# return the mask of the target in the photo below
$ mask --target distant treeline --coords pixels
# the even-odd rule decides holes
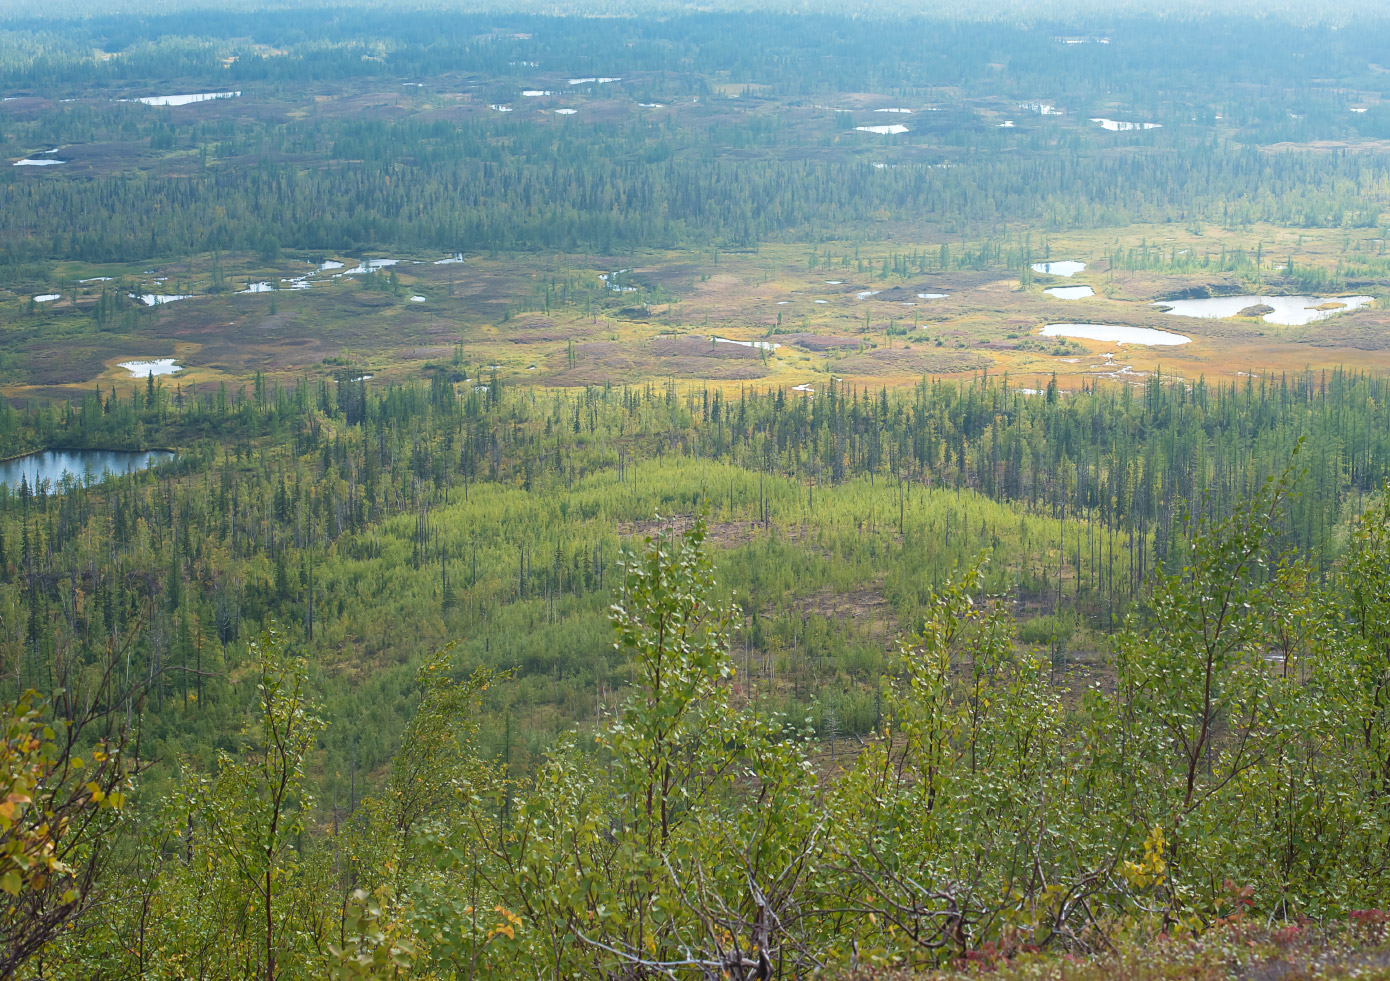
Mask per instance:
[[[1160,98],[1202,90],[1218,103],[1241,96],[1221,90],[1232,83],[1311,89],[1328,79],[1357,80],[1379,90],[1372,68],[1390,38],[1390,22],[1368,10],[1353,30],[1295,24],[1275,17],[1159,17],[1112,11],[1103,17],[984,21],[910,15],[878,7],[870,18],[839,10],[799,16],[757,11],[685,13],[663,17],[558,17],[519,12],[416,10],[406,15],[395,4],[372,4],[373,9],[209,10],[88,17],[77,21],[10,20],[0,38],[0,86],[55,88],[188,78],[217,84],[451,74],[534,77],[538,72],[577,75],[702,71],[767,86],[779,94],[884,90],[908,94],[955,87],[970,95],[1079,100],[1114,99],[1152,108]]]
[[[1259,221],[1299,227],[1378,227],[1388,164],[1381,156],[1266,155],[1254,150],[1198,149],[1118,156],[1002,156],[981,151],[959,166],[904,165],[883,170],[866,161],[786,159],[777,148],[777,131],[746,131],[755,152],[730,157],[696,131],[671,132],[657,123],[632,128],[549,126],[484,118],[466,123],[303,123],[260,149],[305,157],[307,162],[213,163],[210,159],[182,176],[0,179],[0,244],[9,263],[47,257],[112,262],[222,250],[348,250],[366,247],[444,250],[579,250],[604,253],[631,248],[753,244],[780,239],[814,242],[862,235],[875,223],[922,220],[947,233],[1018,221],[1045,230],[1122,226],[1134,222],[1210,222],[1238,228]],[[235,157],[257,150],[255,141],[230,135],[212,146],[215,157]]]
[[[38,258],[125,261],[209,251],[387,247],[459,250],[614,250],[855,237],[907,222],[945,234],[981,234],[1024,223],[1040,231],[1158,222],[1378,229],[1385,204],[1386,166],[1383,155],[1259,151],[1259,144],[1390,137],[1390,81],[1372,68],[1390,35],[1377,21],[1353,31],[1297,29],[1278,21],[1118,22],[1104,33],[1110,43],[1062,43],[1075,29],[902,20],[886,39],[883,22],[754,14],[627,20],[319,11],[93,19],[59,32],[32,26],[0,33],[0,93],[49,98],[47,108],[0,116],[0,141],[17,156],[50,147],[110,145],[91,170],[0,167],[0,250],[9,265]],[[491,113],[482,107],[515,100],[523,88],[608,76],[622,111],[605,122]],[[307,105],[305,85],[341,95],[360,83],[386,87],[392,100],[455,94],[414,114],[391,105],[347,116],[279,112]],[[829,106],[839,92],[871,92],[916,110],[907,133],[889,138],[856,133],[853,127],[900,118]],[[241,99],[206,116],[108,100],[199,89],[243,91]],[[1087,120],[1111,115],[1162,128],[1109,134]],[[626,100],[683,104],[680,112],[628,115]],[[1018,128],[1002,129],[992,114],[1002,110],[1020,119]],[[1027,106],[1057,105],[1066,117],[1036,115]],[[429,80],[424,93],[400,84]]]

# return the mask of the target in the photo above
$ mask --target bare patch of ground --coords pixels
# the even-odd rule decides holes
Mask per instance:
[[[551,343],[593,336],[593,329],[574,324],[558,325],[548,319],[514,326],[509,324],[499,328],[500,338],[513,344]]]
[[[696,357],[726,360],[762,360],[759,350],[739,344],[718,343],[698,336],[672,337],[655,338],[650,345],[650,353],[657,357]]]
[[[903,348],[885,349],[881,348],[844,358],[835,364],[836,369],[845,374],[873,376],[885,376],[905,374],[948,374],[982,369],[991,365],[993,361],[983,353],[944,351],[928,348]]]
[[[1303,344],[1321,348],[1347,348],[1356,350],[1375,351],[1390,349],[1390,310],[1367,308],[1326,320],[1314,322],[1306,327],[1288,335],[1287,339]]]
[[[652,520],[620,523],[615,527],[620,537],[636,540],[655,537],[664,532],[682,534],[695,524],[695,516],[691,514],[676,514],[663,517],[661,521]],[[735,548],[746,544],[753,535],[767,534],[767,529],[758,522],[707,522],[705,540],[708,545],[723,549]]]
[[[31,384],[43,386],[85,383],[104,370],[110,347],[93,338],[97,343],[65,342],[60,345],[31,347],[26,353],[28,376]],[[173,351],[168,343],[153,342],[147,346],[161,350],[151,350],[149,356],[167,356]]]
[[[820,352],[832,350],[857,350],[862,342],[860,338],[848,336],[805,334],[796,334],[788,336],[787,341],[797,346],[811,351]]]
[[[792,599],[790,603],[791,608],[805,614],[812,614],[842,623],[849,622],[863,622],[882,623],[886,620],[890,621],[890,634],[896,620],[881,591],[883,583],[881,576],[863,588],[846,592],[827,589]]]

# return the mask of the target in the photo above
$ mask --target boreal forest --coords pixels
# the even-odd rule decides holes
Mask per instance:
[[[1373,4],[1302,10],[1184,3],[895,7],[674,5],[134,2],[121,10],[20,0],[0,19],[0,981],[476,979],[1255,979],[1390,978],[1390,15]]]

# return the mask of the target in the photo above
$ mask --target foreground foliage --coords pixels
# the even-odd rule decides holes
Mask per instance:
[[[1142,944],[1126,944],[1113,951],[1090,956],[1059,955],[1054,953],[1025,954],[1006,947],[989,947],[938,971],[864,970],[848,975],[855,981],[922,981],[980,977],[982,973],[999,981],[1221,981],[1233,977],[1303,981],[1318,979],[1382,979],[1390,977],[1390,954],[1385,931],[1386,914],[1379,911],[1363,911],[1347,921],[1324,928],[1305,923],[1269,928],[1238,918],[1198,938],[1158,938]]]
[[[190,767],[179,789],[147,812],[134,869],[111,877],[101,910],[46,951],[54,977],[639,977],[798,977],[863,968],[923,969],[975,962],[1038,964],[1043,976],[1075,976],[1033,954],[1103,955],[1122,965],[1136,945],[1226,936],[1246,924],[1281,923],[1284,933],[1250,934],[1253,943],[1286,944],[1322,923],[1382,927],[1388,882],[1385,687],[1390,665],[1378,603],[1390,588],[1385,561],[1390,504],[1380,500],[1363,517],[1334,580],[1319,587],[1302,559],[1271,544],[1293,477],[1272,478],[1234,518],[1195,522],[1180,566],[1156,579],[1149,604],[1117,639],[1115,682],[1075,691],[1053,681],[1040,653],[1015,643],[1009,603],[982,590],[984,557],[936,591],[920,628],[900,643],[881,694],[884,721],[870,740],[838,760],[803,725],[749,701],[738,687],[728,630],[736,608],[718,597],[701,521],[682,533],[662,532],[627,554],[610,617],[632,682],[619,710],[571,733],[523,777],[480,755],[473,741],[477,704],[512,682],[485,671],[462,675],[450,651],[428,660],[418,676],[419,706],[381,793],[334,827],[309,827],[303,779],[319,726],[301,666],[272,633],[258,643],[260,711],[241,748],[203,776]],[[1169,949],[1204,964],[1215,940]]]

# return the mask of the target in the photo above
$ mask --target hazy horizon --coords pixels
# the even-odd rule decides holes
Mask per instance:
[[[220,0],[123,0],[114,4],[95,3],[90,0],[11,0],[0,14],[0,24],[28,21],[48,22],[128,16],[153,17],[200,11],[221,11],[235,15],[266,11],[337,12],[366,9],[404,13],[423,12],[489,13],[576,17],[663,17],[709,13],[780,13],[792,16],[834,16],[866,20],[909,18],[1055,24],[1143,19],[1195,19],[1274,18],[1296,23],[1340,25],[1363,19],[1384,19],[1390,11],[1363,0],[1342,0],[1314,5],[1286,0],[1212,3],[1208,0],[1041,0],[955,0],[946,3],[848,4],[823,0],[791,0],[684,2],[677,0],[623,0],[598,4],[590,0],[536,0],[514,3],[503,0],[348,0],[332,4],[291,0],[248,0],[239,4]]]

